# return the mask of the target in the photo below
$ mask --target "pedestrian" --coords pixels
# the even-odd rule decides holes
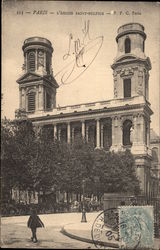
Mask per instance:
[[[44,224],[43,223],[37,214],[37,213],[36,209],[33,209],[30,216],[28,220],[28,223],[27,224],[30,229],[31,229],[32,233],[31,241],[32,240],[35,244],[38,240],[37,241],[36,231],[39,226],[40,227],[44,227]]]

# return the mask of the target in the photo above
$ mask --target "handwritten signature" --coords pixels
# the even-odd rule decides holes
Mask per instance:
[[[93,39],[90,38],[89,30],[90,28],[90,21],[88,20],[89,21],[85,21],[84,26],[82,30],[83,37],[81,41],[78,37],[78,39],[74,39],[73,35],[74,34],[70,33],[69,38],[67,53],[64,54],[63,59],[63,60],[68,62],[66,66],[55,75],[55,78],[60,77],[61,86],[61,84],[69,84],[71,83],[80,77],[88,68],[92,63],[96,57],[99,52],[101,47],[102,47],[103,41],[103,36],[99,36]]]

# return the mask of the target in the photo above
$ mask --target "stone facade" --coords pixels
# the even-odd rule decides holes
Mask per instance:
[[[151,187],[152,192],[151,196],[156,196],[158,192],[158,196],[160,197],[160,136],[159,136],[155,133],[153,129],[151,129],[150,138],[150,145],[152,152],[152,156],[151,171],[152,179],[151,183],[152,189]]]
[[[122,26],[118,29],[118,33],[116,39],[118,48],[116,57],[112,65],[114,85],[114,99],[90,103],[86,103],[62,107],[56,107],[56,90],[59,86],[53,76],[51,66],[51,60],[53,49],[51,44],[47,39],[36,37],[26,39],[23,46],[24,57],[25,59],[23,76],[17,80],[19,85],[20,97],[20,109],[25,110],[28,117],[32,121],[35,126],[52,126],[53,130],[53,138],[64,139],[70,144],[78,134],[95,145],[95,148],[103,148],[106,150],[112,150],[117,151],[129,148],[135,157],[137,174],[141,182],[142,193],[148,196],[151,192],[151,175],[150,171],[151,167],[152,153],[150,147],[150,117],[153,113],[150,106],[148,91],[149,71],[151,67],[150,59],[145,56],[144,48],[146,36],[144,32],[144,28],[141,24],[135,23],[131,23]]]

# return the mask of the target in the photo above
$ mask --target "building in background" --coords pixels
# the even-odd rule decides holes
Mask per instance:
[[[152,152],[151,172],[152,176],[152,196],[155,197],[158,193],[158,197],[160,197],[160,136],[157,135],[153,129],[151,129],[150,132],[150,145]]]
[[[45,38],[37,37],[32,37],[25,40],[22,48],[24,55],[23,75],[16,81],[19,85],[19,93],[20,103],[19,110],[16,111],[16,118],[26,115],[31,120],[34,125],[40,128],[50,127],[54,138],[71,143],[79,136],[91,143],[97,148],[103,148],[106,150],[122,151],[129,148],[135,157],[135,166],[141,185],[142,194],[149,197],[158,195],[158,181],[159,175],[154,173],[160,169],[159,161],[160,161],[159,155],[155,166],[152,160],[155,156],[151,153],[156,149],[158,153],[160,148],[154,145],[153,140],[150,139],[150,118],[153,113],[149,101],[149,72],[151,69],[151,64],[150,60],[145,54],[145,44],[146,36],[143,25],[136,23],[130,23],[121,26],[118,30],[116,39],[117,45],[117,55],[112,65],[114,85],[114,98],[110,100],[89,103],[85,103],[62,107],[56,107],[56,92],[58,85],[53,75],[52,67],[51,63],[53,50],[51,42]],[[154,184],[156,186],[153,193],[152,188]]]

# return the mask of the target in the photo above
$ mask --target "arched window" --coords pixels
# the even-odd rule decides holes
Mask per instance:
[[[158,162],[158,149],[159,148],[155,147],[153,148],[152,149],[152,157],[154,162]]]
[[[30,52],[28,56],[28,70],[31,71],[35,71],[35,53],[34,52]]]
[[[123,144],[124,146],[128,146],[132,144],[131,139],[131,135],[132,121],[129,120],[125,120],[123,124]]]
[[[125,53],[130,53],[131,49],[131,40],[128,38],[126,38],[125,41]]]
[[[35,111],[35,93],[36,92],[32,91],[28,93],[28,111]]]

